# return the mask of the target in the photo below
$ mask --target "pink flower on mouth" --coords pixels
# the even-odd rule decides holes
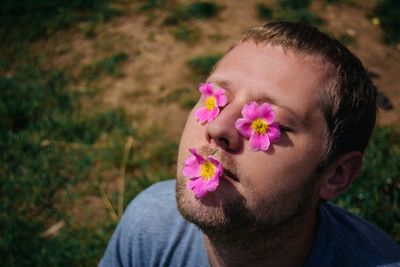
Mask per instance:
[[[225,90],[220,88],[215,90],[212,83],[203,83],[199,85],[199,90],[202,94],[204,99],[203,102],[204,106],[199,108],[195,111],[195,115],[197,119],[200,123],[209,122],[213,121],[219,114],[219,107],[224,107],[227,103],[227,98],[225,94]]]
[[[278,125],[275,121],[275,113],[272,109],[271,105],[267,103],[258,104],[254,101],[253,101],[243,107],[241,113],[243,117],[235,121],[235,126],[242,136],[249,139],[249,143],[252,150],[262,150],[266,151],[270,147],[270,143],[275,142],[280,138],[281,133]]]
[[[202,156],[198,154],[194,148],[188,149],[192,155],[187,158],[184,164],[183,173],[188,179],[187,187],[194,193],[197,198],[201,198],[209,192],[216,190],[219,184],[219,180],[223,173],[223,169],[222,164],[211,155],[206,159]]]

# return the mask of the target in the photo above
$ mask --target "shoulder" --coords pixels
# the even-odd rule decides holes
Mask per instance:
[[[346,210],[330,203],[327,203],[322,206],[321,210],[325,213],[325,217],[329,217],[330,221],[335,224],[336,234],[348,234],[344,239],[348,241],[360,242],[359,245],[364,245],[364,247],[374,251],[374,254],[381,255],[384,257],[400,259],[400,246],[386,233],[380,228],[356,215],[352,214]]]
[[[130,203],[114,233],[102,261],[105,263],[110,260],[119,264],[104,264],[104,266],[165,266],[173,264],[175,266],[182,266],[187,261],[191,261],[193,257],[197,257],[199,253],[195,254],[184,251],[192,246],[200,252],[203,250],[197,248],[202,245],[202,234],[192,225],[185,221],[177,211],[175,197],[175,180],[156,183],[142,192]],[[184,252],[189,257],[183,257]]]
[[[169,180],[167,181],[159,182],[150,186],[135,197],[128,206],[124,214],[124,217],[133,217],[130,219],[139,220],[148,220],[155,216],[157,217],[169,214],[170,213],[174,214],[177,213],[175,199],[175,180]],[[160,210],[158,209],[163,208]]]
[[[319,229],[319,240],[317,240],[326,250],[323,254],[335,266],[400,266],[400,248],[398,244],[381,229],[367,221],[331,203],[325,203],[320,206]],[[321,240],[322,235],[325,240]]]

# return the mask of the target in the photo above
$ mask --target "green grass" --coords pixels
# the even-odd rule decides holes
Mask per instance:
[[[368,148],[365,155],[363,167],[361,174],[347,192],[336,201],[340,205],[363,217],[381,227],[400,243],[400,132],[393,128],[377,128],[374,132]]]
[[[200,19],[205,19],[214,17],[218,14],[219,8],[216,4],[210,1],[199,1],[191,4],[187,7],[187,11],[189,15],[195,18]]]
[[[185,25],[179,25],[174,29],[173,33],[174,37],[178,40],[184,41],[188,43],[193,43],[199,40],[200,37],[200,33],[193,27]]]
[[[269,7],[263,3],[259,3],[255,5],[257,6],[256,7],[259,20],[260,19],[271,19],[273,16],[273,9],[270,7]]]
[[[394,44],[400,42],[400,1],[396,0],[379,0],[373,12],[372,16],[378,18],[380,22],[380,25],[383,31],[383,40],[388,44]]]
[[[16,1],[10,0],[3,0],[0,12],[0,39],[8,43],[19,40],[29,41],[49,36],[61,29],[67,28],[79,22],[97,22],[108,21],[120,12],[111,8],[109,0],[98,0],[94,1],[84,0],[56,0],[52,1],[40,0]]]
[[[124,206],[140,192],[155,182],[174,177],[178,144],[165,137],[162,129],[154,127],[142,129],[131,125],[141,125],[141,116],[130,117],[122,109],[104,109],[95,102],[96,87],[88,94],[78,92],[76,81],[66,70],[55,69],[45,58],[33,58],[28,50],[18,43],[47,37],[60,30],[81,22],[95,23],[106,21],[116,14],[108,1],[62,0],[47,2],[41,0],[22,2],[7,0],[2,6],[0,22],[4,44],[11,44],[14,50],[1,50],[0,55],[0,167],[0,266],[96,266],[117,223],[110,209],[105,209],[105,216],[90,219],[91,201],[84,208],[80,203],[88,197],[98,199],[103,208],[104,189],[114,210],[118,209],[120,193],[114,188],[122,164],[126,169]],[[360,177],[345,195],[337,199],[337,203],[377,224],[400,242],[400,212],[399,208],[400,178],[400,132],[393,128],[377,128],[366,154],[364,167]],[[128,58],[123,51],[95,61],[84,68],[78,78],[93,81],[103,76],[121,77],[122,73],[121,66]],[[177,27],[185,27],[187,21],[215,17],[220,9],[210,2],[197,2],[184,6],[184,17],[177,17]],[[195,74],[205,78],[220,58],[221,54],[210,54],[189,59],[188,64]],[[161,99],[160,103],[170,103],[176,101],[182,108],[191,108],[199,95],[194,95],[192,89],[180,88]],[[61,221],[66,223],[56,235],[44,237],[43,232],[55,223]],[[148,7],[144,11],[164,5],[164,1],[147,1]],[[132,146],[124,163],[124,151],[128,138],[133,138]],[[296,10],[302,8],[289,3],[285,9]],[[183,30],[178,36],[186,39],[187,33]],[[11,57],[9,51],[17,51],[18,55]],[[190,19],[184,19],[185,13],[190,15]],[[80,212],[76,213],[75,208],[81,208]],[[275,8],[272,15],[276,16]]]
[[[17,69],[12,77],[0,77],[0,107],[3,113],[1,125],[0,148],[2,152],[0,162],[1,191],[0,196],[1,217],[0,252],[3,266],[75,266],[91,262],[100,256],[114,225],[112,221],[99,223],[100,228],[83,227],[77,229],[73,227],[74,223],[69,212],[65,212],[62,204],[67,200],[74,202],[75,188],[78,184],[87,182],[94,164],[99,160],[99,151],[92,147],[103,134],[120,136],[136,134],[134,129],[130,128],[127,118],[122,111],[114,110],[90,112],[82,111],[76,98],[65,89],[70,82],[70,78],[60,71],[43,69],[38,64],[28,64]],[[40,236],[49,222],[62,220],[68,223],[57,238],[44,238]],[[99,236],[102,231],[107,233]]]
[[[210,54],[212,55],[207,55],[195,57],[190,59],[188,62],[189,67],[191,68],[193,72],[197,74],[202,76],[206,76],[210,73],[214,66],[219,60],[222,56],[221,54]]]
[[[155,129],[140,133],[132,127],[129,117],[121,110],[101,110],[94,107],[83,109],[80,103],[80,96],[71,92],[67,88],[73,87],[73,79],[61,70],[46,69],[35,60],[14,70],[14,75],[0,78],[0,109],[3,115],[0,121],[1,130],[0,139],[0,180],[1,187],[0,196],[0,257],[2,266],[93,266],[97,264],[114,229],[115,223],[111,216],[94,221],[77,218],[71,209],[87,196],[101,198],[101,189],[103,184],[111,184],[116,177],[104,175],[107,171],[120,169],[126,139],[131,136],[135,141],[126,163],[126,185],[125,204],[138,193],[151,184],[159,180],[174,177],[177,144],[165,139],[161,130]],[[66,225],[56,237],[43,237],[41,234],[56,221],[64,221]],[[118,203],[118,194],[115,190],[109,197],[115,210]]]
[[[52,70],[41,70],[37,64],[29,64],[17,70],[12,77],[2,77],[0,81],[1,109],[5,112],[1,124],[3,130],[0,137],[1,157],[1,174],[3,178],[1,190],[1,231],[0,253],[3,265],[8,266],[33,266],[60,265],[72,263],[85,262],[89,259],[80,253],[81,243],[79,239],[73,239],[68,235],[80,236],[80,230],[70,232],[67,236],[62,234],[57,238],[53,239],[41,238],[40,234],[51,220],[68,220],[60,210],[56,208],[56,203],[63,201],[60,193],[68,188],[72,187],[85,180],[89,174],[95,160],[92,154],[86,152],[85,145],[93,142],[104,129],[96,133],[92,127],[97,116],[91,118],[81,113],[74,103],[73,97],[64,90],[69,80],[60,72]],[[72,141],[81,143],[81,147],[74,149],[65,149],[60,143],[67,143]],[[78,123],[75,117],[86,117]]]
[[[164,0],[148,0],[143,3],[137,8],[137,12],[144,12],[158,8],[163,7],[166,1]]]
[[[340,4],[344,3],[342,4],[354,5],[354,0],[324,0],[324,2],[326,2],[328,4]]]
[[[298,10],[301,9],[308,9],[311,3],[311,0],[278,0],[278,2],[281,8],[288,9]]]
[[[119,52],[121,53],[114,54],[107,58],[100,60],[94,62],[84,67],[81,77],[85,78],[89,81],[93,81],[98,79],[101,75],[106,74],[116,77],[121,77],[122,75],[120,68],[122,63],[128,59],[128,55],[123,52]]]
[[[172,102],[178,103],[181,108],[186,109],[191,109],[195,105],[198,100],[198,92],[194,90],[191,88],[183,87],[185,88],[178,88],[159,100],[159,103],[174,103]]]
[[[309,10],[311,1],[309,0],[303,0],[299,1],[293,0],[278,0],[276,8],[269,7],[263,3],[256,4],[256,8],[257,14],[259,19],[265,20],[284,21],[296,22],[308,24],[316,26],[320,26],[325,22],[322,18],[316,15]]]
[[[221,7],[214,3],[210,1],[197,1],[188,4],[172,5],[168,6],[168,15],[163,21],[163,25],[174,26],[173,34],[176,39],[182,41],[192,44],[200,39],[201,34],[193,22],[195,20],[201,20],[210,19],[216,17],[220,11]]]
[[[193,19],[209,19],[217,16],[221,7],[210,1],[197,1],[191,4],[175,6],[171,11],[164,21],[164,24],[169,25],[178,25],[183,22],[192,20]]]
[[[297,22],[311,25],[315,26],[319,26],[323,24],[324,20],[307,9],[283,9],[281,12],[277,11],[274,16],[274,20],[280,21],[284,21]]]

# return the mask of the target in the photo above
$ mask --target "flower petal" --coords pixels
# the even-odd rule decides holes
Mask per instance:
[[[217,105],[221,107],[226,105],[227,103],[227,98],[225,94],[225,90],[223,89],[218,89],[215,93],[214,95],[217,103]]]
[[[208,192],[215,191],[219,184],[219,178],[216,174],[216,176],[210,179],[210,181],[209,181],[204,185],[204,189],[208,191]]]
[[[194,148],[189,148],[189,152],[192,153],[192,154],[196,159],[199,164],[202,164],[205,160],[203,156],[197,153],[196,149]]]
[[[271,142],[275,142],[278,141],[281,135],[281,132],[277,123],[275,122],[269,126],[268,131],[267,133],[269,138]]]
[[[195,156],[192,155],[185,161],[184,166],[182,172],[182,174],[186,177],[190,178],[195,177],[199,177],[200,175],[200,165]]]
[[[250,120],[246,118],[240,118],[236,120],[235,125],[236,129],[238,130],[240,134],[246,138],[249,138],[253,132],[252,128],[251,127],[251,120]]]
[[[202,155],[198,154],[195,148],[189,148],[191,155],[185,161],[185,165],[182,172],[188,179],[186,187],[192,191],[197,198],[201,198],[209,192],[216,190],[219,184],[221,175],[223,174],[223,169],[222,165],[216,158],[211,155],[207,157],[208,161],[216,167],[212,175],[211,179],[208,180],[201,176],[201,165],[206,159]]]
[[[214,166],[219,167],[221,164],[214,156],[210,155],[207,157],[208,159]]]
[[[204,107],[201,107],[197,109],[196,108],[195,113],[196,119],[201,123],[203,123],[208,120],[209,114],[210,111],[208,110]]]
[[[193,191],[195,195],[197,198],[201,198],[209,192],[203,187],[197,187],[193,189]]]
[[[222,176],[223,172],[223,168],[221,162],[218,161],[215,157],[210,155],[209,157],[208,155],[208,160],[217,167],[215,172],[215,176],[216,174],[218,178]]]
[[[262,150],[266,151],[269,147],[270,146],[270,142],[268,136],[266,135],[264,135],[252,134],[249,140],[249,144],[252,150],[256,151],[258,150]]]
[[[274,122],[275,118],[275,113],[272,108],[270,104],[266,103],[263,103],[259,108],[260,116],[266,120],[268,124],[270,124]]]
[[[193,190],[197,187],[201,186],[201,185],[203,181],[201,177],[196,177],[198,178],[189,179],[187,183],[187,188],[191,190]]]
[[[241,113],[243,117],[250,120],[254,120],[258,118],[258,104],[254,101],[253,101],[248,104],[245,104],[243,108],[242,109]]]
[[[212,121],[218,116],[219,112],[219,108],[217,107],[213,109],[214,110],[209,111],[207,120],[209,121],[207,122],[211,122]]]
[[[205,187],[205,181],[201,178],[199,178],[195,180],[189,180],[187,184],[187,187],[194,193],[196,197],[200,198],[202,197],[208,192]]]
[[[199,87],[199,91],[204,95],[207,96],[211,96],[213,92],[213,87],[212,83],[201,83]]]

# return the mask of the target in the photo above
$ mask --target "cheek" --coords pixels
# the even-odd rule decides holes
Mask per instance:
[[[251,152],[242,158],[240,167],[250,190],[255,192],[261,195],[266,194],[270,195],[282,191],[300,186],[314,173],[315,169],[319,162],[315,156],[316,151],[310,147],[287,147],[283,148],[276,147],[273,153],[257,153]]]
[[[189,156],[189,154],[188,149],[192,147],[198,147],[203,143],[204,143],[202,136],[204,136],[204,126],[201,125],[196,119],[194,115],[194,108],[190,113],[187,119],[186,124],[182,133],[179,148],[178,159],[178,163],[185,159],[185,158]]]
[[[201,137],[204,130],[204,126],[199,123],[195,117],[194,112],[194,108],[190,113],[187,119],[181,138],[181,145],[183,145],[189,143],[193,143],[194,146],[196,144],[195,143],[200,135]]]

